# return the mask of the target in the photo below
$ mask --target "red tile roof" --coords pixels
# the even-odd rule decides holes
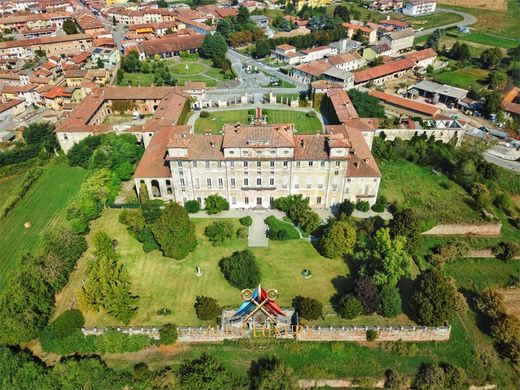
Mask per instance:
[[[394,95],[389,94],[375,90],[371,90],[370,95],[390,104],[397,106],[426,115],[434,117],[436,115],[440,113],[440,110],[436,107],[432,105],[404,98]]]
[[[409,59],[402,59],[394,61],[388,63],[363,70],[358,71],[354,73],[354,80],[356,84],[368,81],[375,79],[398,72],[410,69],[412,69],[415,63]]]

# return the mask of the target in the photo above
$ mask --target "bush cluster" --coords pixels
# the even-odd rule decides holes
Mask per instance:
[[[370,206],[368,201],[357,201],[355,205],[355,209],[359,211],[366,212],[370,210]]]
[[[215,320],[220,314],[222,309],[219,305],[217,300],[211,297],[205,296],[197,296],[195,302],[194,307],[196,312],[197,318],[204,321],[209,320]]]
[[[32,168],[25,174],[20,183],[17,187],[9,196],[4,203],[0,210],[0,221],[11,211],[18,202],[25,195],[32,185],[39,178],[43,172],[43,169],[36,167],[37,168]]]
[[[261,275],[259,267],[257,263],[255,255],[250,250],[244,250],[242,251],[236,251],[230,256],[221,259],[219,263],[220,268],[226,279],[232,286],[240,289],[251,288],[255,287],[260,283]]]
[[[300,236],[297,230],[290,223],[282,221],[273,216],[268,216],[264,221],[268,226],[267,237],[272,240],[280,240],[299,239]]]
[[[316,320],[322,316],[323,305],[315,299],[309,297],[297,296],[292,300],[292,305],[297,312],[300,317],[307,320]]]
[[[216,194],[212,194],[214,195],[209,195],[205,200],[205,211],[210,215],[216,214],[226,210],[229,210],[229,205],[228,201],[224,198]]]
[[[200,211],[201,207],[199,202],[195,200],[190,200],[184,203],[184,207],[188,213],[193,214],[191,213],[196,213]]]
[[[253,221],[251,216],[246,216],[239,219],[240,224],[244,226],[251,226]]]
[[[272,206],[276,209],[280,210],[286,213],[288,217],[292,220],[294,224],[298,226],[304,233],[309,234],[318,228],[321,222],[319,215],[310,208],[308,199],[304,198],[302,194],[292,195],[275,199]]]
[[[205,228],[204,235],[211,241],[214,246],[219,246],[227,244],[230,240],[234,237],[235,233],[233,225],[230,221],[220,220],[222,221],[216,221],[209,225]]]

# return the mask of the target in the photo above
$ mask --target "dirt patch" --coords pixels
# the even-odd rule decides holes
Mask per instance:
[[[133,353],[120,353],[106,354],[104,357],[108,364],[113,363],[123,363],[132,365],[141,362],[146,362],[152,368],[155,366],[160,366],[164,365],[163,363],[167,358],[186,351],[190,348],[187,344],[177,343],[172,345],[165,345],[155,346]]]
[[[504,297],[504,303],[506,307],[506,311],[510,314],[515,316],[520,320],[520,288],[512,288],[510,289],[506,289],[501,291]]]
[[[496,0],[492,1],[488,0],[440,0],[439,3],[442,4],[452,5],[473,8],[479,8],[498,11],[507,11],[507,0]]]
[[[33,340],[29,342],[22,344],[21,347],[30,350],[32,354],[41,360],[48,365],[53,365],[59,361],[61,357],[57,354],[53,353],[48,353],[43,351],[39,340]]]

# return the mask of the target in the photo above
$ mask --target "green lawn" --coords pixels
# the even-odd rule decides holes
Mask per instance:
[[[173,322],[179,325],[196,325],[201,322],[196,318],[193,306],[196,295],[208,295],[218,299],[220,304],[229,307],[237,307],[241,303],[240,290],[230,286],[223,276],[218,266],[221,258],[230,255],[233,251],[247,249],[247,240],[234,239],[227,247],[213,247],[203,234],[204,229],[212,220],[194,218],[198,239],[197,249],[185,259],[180,261],[166,258],[158,251],[144,254],[141,244],[129,235],[125,226],[117,222],[120,210],[108,209],[91,226],[91,234],[99,230],[104,230],[119,243],[118,250],[132,281],[134,291],[140,296],[139,311],[131,323],[135,325],[155,325],[168,322]],[[262,275],[262,284],[269,288],[277,288],[280,292],[279,303],[283,306],[290,306],[292,299],[299,294],[316,298],[324,304],[326,313],[333,313],[328,299],[337,292],[336,287],[343,288],[347,280],[348,268],[344,261],[327,259],[319,255],[311,244],[304,240],[271,241],[268,248],[250,248],[257,256]],[[69,283],[58,299],[57,314],[68,308],[70,301],[78,290],[91,257],[90,251],[78,263],[78,271],[73,273]],[[110,325],[118,323],[106,315],[92,313],[83,309],[87,325]],[[168,308],[173,311],[170,316],[157,316],[157,311],[162,308]],[[313,277],[305,280],[300,274],[304,268],[312,270]],[[195,276],[195,266],[200,266],[204,275],[200,279]],[[237,229],[239,225],[238,220],[232,220]]]
[[[42,233],[46,227],[62,216],[68,204],[78,190],[85,177],[86,171],[80,168],[73,168],[63,164],[49,163],[42,175],[33,185],[25,196],[19,201],[15,207],[0,224],[0,272],[0,287],[4,285],[7,272],[13,269],[18,261],[21,254],[32,251],[38,244]],[[23,226],[25,222],[29,222],[33,225],[27,229]]]
[[[460,15],[448,12],[441,13],[437,13],[429,15],[417,17],[402,19],[410,24],[412,28],[416,30],[420,28],[425,30],[429,29],[459,22],[464,19]]]
[[[491,47],[498,47],[506,49],[516,48],[520,43],[517,39],[513,39],[504,37],[500,37],[492,35],[477,31],[474,31],[466,34],[455,31],[450,31],[450,36],[455,35],[457,40],[469,42]]]
[[[267,111],[268,119],[268,123],[276,124],[285,123],[294,123],[298,133],[307,134],[314,134],[322,131],[323,127],[320,121],[317,117],[311,118],[307,116],[305,112],[285,110],[274,110],[270,109],[263,112]],[[202,133],[210,131],[214,133],[221,131],[224,124],[229,123],[234,123],[239,122],[246,125],[249,121],[248,110],[230,110],[228,111],[212,112],[209,118],[199,118],[195,123],[195,132]]]
[[[21,181],[23,177],[23,174],[16,174],[11,176],[0,178],[0,208],[3,206],[12,192],[18,185]]]
[[[173,78],[177,79],[180,85],[184,85],[188,81],[200,81],[205,82],[207,87],[215,87],[219,81],[224,80],[224,75],[220,69],[212,68],[210,60],[202,59],[197,56],[190,56],[190,57],[172,60],[163,60],[168,63],[168,67]],[[118,85],[128,85],[129,80],[133,86],[134,85],[149,86],[153,84],[154,76],[152,73],[126,73],[125,71],[123,80]]]
[[[480,214],[466,203],[469,196],[463,188],[450,180],[443,174],[436,174],[432,170],[407,161],[380,161],[379,165],[382,175],[380,194],[385,196],[389,202],[397,202],[400,206],[413,208],[422,222],[424,230],[441,222],[449,223],[482,222]]]
[[[472,87],[476,87],[477,89],[483,86],[488,75],[488,71],[482,69],[469,67],[464,69],[449,71],[442,71],[434,75],[434,80],[437,82],[461,88],[468,89],[468,90]]]

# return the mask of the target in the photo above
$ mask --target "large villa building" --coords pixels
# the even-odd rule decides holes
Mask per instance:
[[[183,203],[189,200],[198,200],[203,206],[205,197],[216,193],[228,200],[231,208],[268,207],[273,199],[292,194],[302,194],[308,198],[312,207],[325,208],[349,199],[355,202],[360,200],[375,204],[379,188],[381,174],[370,150],[375,129],[367,121],[358,117],[345,91],[336,88],[327,94],[331,109],[336,111],[335,125],[326,126],[323,134],[300,134],[293,124],[271,124],[264,121],[260,115],[249,124],[225,124],[220,134],[194,133],[192,127],[178,124],[189,97],[186,93],[177,87],[134,88],[109,86],[95,91],[56,130],[59,142],[64,150],[69,150],[73,144],[89,135],[110,131],[128,132],[136,135],[146,149],[134,176],[137,190],[146,185],[150,198]],[[112,105],[117,99],[134,101],[134,109],[152,116],[143,125],[122,127],[105,125],[103,119],[113,111]]]

